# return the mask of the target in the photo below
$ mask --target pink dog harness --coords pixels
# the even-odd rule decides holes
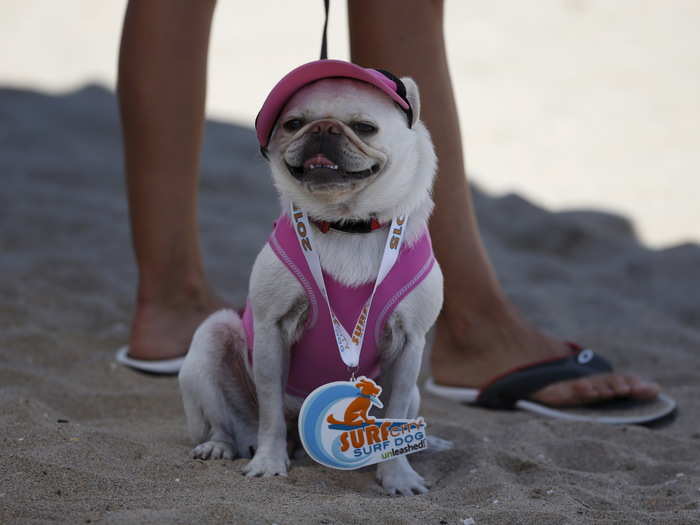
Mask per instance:
[[[349,372],[339,354],[328,308],[324,304],[325,300],[312,275],[295,233],[289,216],[285,213],[276,222],[268,242],[273,251],[304,288],[309,304],[308,317],[304,331],[299,340],[292,348],[287,390],[290,395],[304,397],[316,388],[331,381],[347,381]],[[435,262],[428,229],[411,245],[405,243],[401,246],[398,259],[377,289],[366,323],[366,333],[356,374],[374,379],[380,374],[380,362],[378,350],[387,320],[397,306],[428,274]],[[372,292],[374,281],[353,288],[342,284],[324,271],[323,275],[328,296],[335,314],[346,330],[351,331],[363,306]],[[249,361],[253,362],[254,332],[254,320],[251,305],[247,303],[242,318],[247,340]]]

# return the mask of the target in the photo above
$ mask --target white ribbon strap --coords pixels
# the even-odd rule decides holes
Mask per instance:
[[[370,309],[376,290],[387,275],[397,260],[403,240],[407,217],[398,217],[393,219],[389,230],[378,274],[371,294],[363,306],[351,334],[347,332],[335,314],[330,304],[324,280],[318,253],[314,248],[311,226],[307,214],[292,203],[291,208],[291,217],[294,230],[312,275],[327,304],[338,348],[343,361],[350,369],[356,369],[358,365]]]

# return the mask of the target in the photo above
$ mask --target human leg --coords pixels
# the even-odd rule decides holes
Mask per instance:
[[[130,356],[142,359],[159,359],[180,356],[185,353],[196,326],[212,311],[223,305],[210,290],[205,280],[200,253],[196,212],[199,159],[203,132],[208,42],[215,1],[188,1],[154,0],[143,2],[133,0],[129,2],[124,21],[119,61],[118,92],[124,140],[126,176],[133,243],[139,274],[137,301],[130,339]]]
[[[431,358],[433,378],[443,385],[479,387],[490,378],[509,369],[542,359],[566,354],[570,351],[563,342],[545,335],[527,323],[511,304],[500,287],[481,241],[464,168],[460,130],[444,46],[442,1],[366,0],[350,0],[349,13],[352,60],[362,66],[386,68],[396,74],[411,76],[418,82],[422,97],[422,117],[431,132],[439,160],[439,171],[434,190],[436,206],[430,225],[434,248],[445,277],[445,304],[436,328],[436,339]],[[626,395],[641,398],[655,397],[658,385],[645,383],[637,377],[618,374],[604,374],[583,379],[556,383],[537,392],[532,398],[553,405],[568,405]]]

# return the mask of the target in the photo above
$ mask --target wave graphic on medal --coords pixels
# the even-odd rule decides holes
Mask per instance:
[[[423,418],[401,420],[373,418],[369,412],[374,407],[383,408],[379,397],[383,389],[371,379],[362,376],[353,381],[339,381],[322,385],[309,394],[302,405],[298,422],[299,432],[304,448],[311,458],[327,467],[344,470],[352,470],[427,449],[426,425]]]

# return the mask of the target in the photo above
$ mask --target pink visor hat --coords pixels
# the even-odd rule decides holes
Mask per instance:
[[[374,86],[390,97],[407,115],[409,128],[413,118],[412,109],[406,97],[406,90],[402,81],[391,73],[383,70],[365,68],[346,61],[323,59],[304,64],[291,71],[278,82],[269,94],[256,118],[255,125],[257,137],[264,155],[275,124],[288,100],[300,89],[306,85],[325,78],[349,78],[365,82]]]

